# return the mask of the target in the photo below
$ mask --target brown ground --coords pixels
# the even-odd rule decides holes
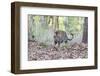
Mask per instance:
[[[40,43],[35,41],[33,42],[34,41],[29,41],[28,44],[28,59],[29,61],[36,60],[50,60],[65,59],[73,59],[82,58],[80,59],[85,58],[89,57],[88,56],[88,53],[87,44],[82,43],[78,44],[79,43],[74,43],[73,45],[69,46],[65,46],[57,47],[59,46],[49,45],[50,46],[43,44],[45,43]]]

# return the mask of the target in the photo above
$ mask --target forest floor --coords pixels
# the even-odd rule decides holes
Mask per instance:
[[[88,58],[88,45],[84,43],[79,43],[81,44],[75,43],[73,45],[67,46],[60,46],[60,47],[52,45],[45,45],[44,43],[40,43],[36,41],[32,42],[34,41],[29,41],[28,44],[28,59],[29,61],[36,60],[36,61],[39,60],[51,60],[66,59],[79,59],[80,58],[81,59]]]

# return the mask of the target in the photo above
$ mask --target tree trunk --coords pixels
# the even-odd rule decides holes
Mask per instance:
[[[82,42],[84,43],[88,43],[88,20],[87,16],[84,20],[83,33],[83,37]]]
[[[32,30],[33,26],[33,22],[34,24],[33,20],[33,16],[31,15],[29,15],[28,18],[28,40],[32,40],[32,31],[33,29]]]

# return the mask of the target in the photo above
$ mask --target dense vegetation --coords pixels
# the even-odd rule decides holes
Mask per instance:
[[[52,43],[53,43],[53,36],[55,31],[57,30],[61,30],[65,31],[70,37],[70,33],[73,33],[74,35],[74,40],[73,38],[74,43],[76,41],[81,42],[83,38],[83,33],[87,33],[87,28],[86,30],[87,26],[87,20],[86,20],[87,18],[86,17],[66,16],[45,16],[31,15],[32,14],[28,15],[28,29],[29,27],[28,32],[28,34],[29,40],[33,40],[32,36],[34,36],[35,39],[41,42]],[[87,36],[88,35],[84,36],[87,37]],[[87,41],[86,38],[85,41]],[[84,26],[85,24],[86,26]]]

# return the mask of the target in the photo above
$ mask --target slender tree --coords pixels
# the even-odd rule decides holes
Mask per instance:
[[[33,35],[32,31],[33,32],[34,20],[32,15],[28,15],[28,20],[29,18],[28,22],[29,26],[28,24],[28,40],[33,40],[32,35]]]
[[[83,33],[83,37],[82,42],[87,43],[88,41],[88,19],[89,18],[85,17],[84,20]]]

